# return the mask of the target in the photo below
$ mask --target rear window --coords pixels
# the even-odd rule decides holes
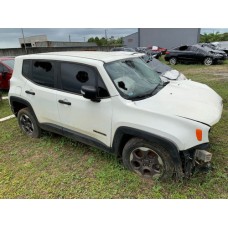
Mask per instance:
[[[49,87],[54,87],[54,68],[52,63],[48,61],[33,61],[32,70],[32,80],[36,83],[40,85],[41,85]]]

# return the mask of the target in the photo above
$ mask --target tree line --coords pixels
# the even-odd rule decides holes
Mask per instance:
[[[209,34],[205,33],[200,35],[200,42],[205,43],[211,42],[224,41],[228,41],[228,33],[224,33],[222,34],[218,32],[214,33],[207,33]]]
[[[96,38],[92,37],[90,38],[89,38],[87,42],[93,42],[95,43],[99,46],[122,46],[123,44],[123,39],[122,37],[115,39],[114,37],[108,38],[107,39],[104,37],[101,38],[95,37]]]

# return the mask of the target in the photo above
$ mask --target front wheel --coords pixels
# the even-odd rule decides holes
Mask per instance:
[[[176,65],[177,63],[177,58],[173,57],[169,60],[169,63],[172,65]]]
[[[160,145],[148,142],[142,139],[137,138],[133,138],[127,142],[123,150],[122,157],[124,166],[128,169],[135,172],[141,176],[146,177],[160,179],[170,179],[173,175],[174,165],[170,157],[168,152]]]
[[[41,129],[39,127],[35,118],[31,112],[29,108],[23,108],[25,109],[21,109],[18,113],[18,122],[20,127],[23,132],[24,133],[28,136],[34,138],[39,138],[41,134]]]
[[[206,57],[204,60],[204,65],[209,66],[213,64],[213,59],[210,57]]]

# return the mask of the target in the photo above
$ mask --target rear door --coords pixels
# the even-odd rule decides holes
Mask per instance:
[[[48,125],[52,126],[56,126],[60,125],[60,122],[57,108],[56,97],[56,71],[55,67],[56,63],[54,61],[44,60],[23,60],[23,67],[22,74],[28,79],[25,87],[24,88],[23,95],[30,103],[34,111],[39,122]]]

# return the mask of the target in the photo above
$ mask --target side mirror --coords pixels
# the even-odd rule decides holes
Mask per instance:
[[[82,86],[81,88],[81,92],[84,98],[89,99],[92,101],[96,102],[100,102],[100,100],[101,99],[97,98],[97,91],[96,87],[92,86]]]

